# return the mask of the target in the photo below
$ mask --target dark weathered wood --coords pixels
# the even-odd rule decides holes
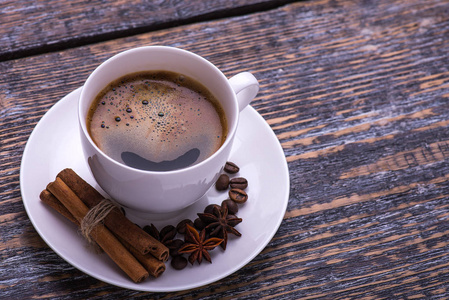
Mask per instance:
[[[275,7],[293,1],[285,0],[245,0],[219,1],[215,0],[205,1],[125,1],[121,0],[109,1],[96,0],[92,1],[75,0],[70,2],[41,0],[37,1],[24,0],[12,1],[0,1],[0,61],[65,49],[73,47],[107,40],[191,23],[244,14]]]
[[[376,1],[322,0],[291,4],[269,11],[178,27],[63,51],[0,63],[0,237],[0,298],[86,298],[95,296],[176,299],[186,298],[221,299],[243,298],[254,299],[274,297],[285,299],[385,299],[446,298],[449,292],[449,184],[449,167],[447,161],[449,154],[449,55],[449,2],[442,0],[386,0]],[[101,62],[119,51],[147,44],[167,44],[191,50],[209,59],[229,76],[244,70],[252,71],[261,82],[261,91],[253,105],[264,117],[276,133],[284,149],[290,170],[291,192],[288,209],[281,227],[266,249],[244,268],[220,281],[194,290],[163,294],[133,292],[102,283],[71,267],[46,246],[34,230],[23,208],[19,188],[20,159],[29,134],[45,112],[64,95],[81,85],[89,73]]]

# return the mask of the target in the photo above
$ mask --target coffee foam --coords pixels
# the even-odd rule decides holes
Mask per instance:
[[[218,102],[209,91],[187,77],[172,72],[161,72],[157,73],[133,74],[112,83],[99,94],[93,104],[87,121],[91,137],[100,149],[113,159],[123,163],[122,154],[127,151],[153,162],[173,161],[194,149],[200,150],[194,163],[202,161],[219,149],[226,137],[226,123],[223,112],[218,106]]]

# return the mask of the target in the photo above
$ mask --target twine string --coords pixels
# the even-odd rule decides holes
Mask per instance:
[[[113,202],[107,199],[103,199],[99,203],[89,210],[81,222],[80,227],[81,234],[85,237],[89,244],[95,244],[94,240],[92,239],[90,234],[93,228],[102,222],[105,218],[113,209],[117,207]]]

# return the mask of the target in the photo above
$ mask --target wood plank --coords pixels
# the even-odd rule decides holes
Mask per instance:
[[[186,24],[244,14],[276,7],[292,1],[284,0],[245,0],[219,1],[215,0],[199,1],[128,1],[121,0],[109,1],[96,0],[92,1],[76,0],[68,2],[61,1],[31,0],[9,0],[0,2],[0,61],[34,55],[107,40]]]
[[[319,0],[292,4],[265,12],[162,30],[48,54],[0,63],[0,189],[0,235],[4,244],[1,249],[0,295],[12,297],[69,297],[84,298],[106,295],[113,297],[169,298],[173,299],[211,297],[224,298],[334,298],[379,299],[445,297],[449,281],[449,221],[449,189],[447,182],[449,175],[448,87],[449,3],[442,0],[348,1]],[[89,73],[101,62],[119,51],[147,44],[166,44],[191,50],[210,60],[229,76],[244,70],[252,71],[261,82],[261,91],[253,105],[272,127],[282,143],[289,165],[291,180],[291,194],[287,213],[279,230],[266,249],[244,268],[222,280],[194,290],[163,294],[142,293],[125,290],[99,282],[75,269],[42,244],[24,212],[19,189],[20,157],[29,134],[45,112],[64,95],[81,85]]]

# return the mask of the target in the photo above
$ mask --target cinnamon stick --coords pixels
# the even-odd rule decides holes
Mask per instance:
[[[156,278],[160,276],[164,272],[166,268],[164,262],[158,260],[150,254],[143,255],[123,239],[117,238],[128,250],[132,254],[136,257],[136,258],[149,273],[152,276]],[[80,226],[80,224],[67,209],[55,196],[45,189],[41,192],[40,197],[41,201],[51,207],[59,213],[71,221],[78,226]]]
[[[90,235],[97,243],[121,269],[136,283],[140,282],[147,278],[149,274],[136,259],[122,244],[104,225],[97,225],[92,230]],[[80,224],[89,209],[65,183],[59,177],[53,183],[48,184],[47,188],[64,206],[78,222]]]
[[[166,268],[165,263],[159,260],[152,255],[148,253],[149,254],[142,254],[134,248],[134,247],[124,240],[120,238],[118,238],[122,243],[128,250],[129,252],[133,254],[136,258],[149,273],[152,276],[156,278],[160,276],[165,270]]]
[[[104,224],[117,236],[126,241],[142,254],[150,253],[159,260],[163,261],[167,261],[169,257],[169,251],[167,247],[137,226],[124,216],[122,212],[118,209],[113,209],[104,220]],[[63,180],[66,184],[85,204],[88,208],[92,208],[105,198],[94,188],[71,169],[68,168],[61,171],[56,177]]]
[[[48,205],[72,222],[79,226],[80,224],[66,208],[57,198],[46,189],[40,193],[40,197],[41,201]]]
[[[73,223],[79,227],[80,227],[80,224],[67,209],[57,198],[46,189],[40,193],[40,198],[42,202],[51,207],[63,216]],[[97,245],[95,245],[94,250],[99,253],[103,252],[103,250]]]

